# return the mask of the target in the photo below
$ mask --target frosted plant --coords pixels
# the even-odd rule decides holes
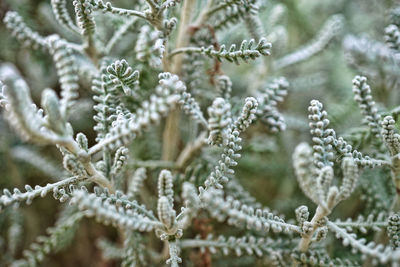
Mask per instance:
[[[210,134],[208,139],[210,144],[226,144],[228,140],[228,128],[231,123],[231,114],[230,108],[231,110],[230,104],[225,102],[224,98],[217,98],[213,101],[213,105],[208,108],[209,119],[208,124]]]
[[[284,119],[277,109],[278,102],[282,102],[287,93],[287,89],[289,85],[285,78],[281,77],[281,78],[276,79],[267,85],[265,89],[259,92],[260,96],[259,102],[261,107],[258,112],[258,116],[260,116],[260,120],[267,125],[271,132],[277,132],[285,130],[286,126],[284,120]]]
[[[93,255],[90,245],[95,244],[103,257],[92,257],[81,265],[160,266],[305,266],[398,266],[400,262],[399,238],[400,224],[400,148],[398,92],[400,32],[400,8],[393,5],[388,20],[381,23],[380,41],[358,37],[357,27],[347,14],[333,14],[352,6],[341,1],[304,3],[248,0],[184,0],[105,1],[99,0],[44,0],[35,13],[41,22],[28,17],[36,4],[7,1],[6,9],[13,7],[4,16],[6,47],[0,44],[6,60],[0,62],[0,104],[2,108],[0,123],[0,154],[3,191],[0,196],[0,266],[54,266],[60,254]],[[82,242],[85,253],[61,252],[72,243],[94,236],[99,239]],[[50,205],[59,205],[61,210],[54,225],[45,230],[40,228],[53,218],[55,207]],[[350,82],[347,77],[356,75],[341,62],[343,49],[348,64],[361,73]],[[89,217],[108,228],[87,227],[88,221]],[[47,202],[42,216],[33,216],[42,205]],[[311,100],[307,120],[305,102]],[[30,230],[42,234],[35,239],[31,235]],[[10,45],[14,40],[23,46]]]
[[[164,43],[162,38],[162,32],[156,31],[151,32],[150,26],[144,25],[142,27],[135,46],[136,54],[137,59],[143,62],[147,62],[153,66],[157,66],[161,64],[163,55],[165,50]]]

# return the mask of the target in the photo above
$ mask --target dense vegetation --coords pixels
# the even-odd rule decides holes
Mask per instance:
[[[43,1],[5,0],[0,3],[0,95],[0,189],[0,266],[195,266],[398,266],[400,262],[400,137],[398,133],[400,60],[400,8],[395,1],[351,1],[181,0],[116,0],[111,3],[98,0],[47,0]]]

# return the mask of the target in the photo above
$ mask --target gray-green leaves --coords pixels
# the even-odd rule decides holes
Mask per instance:
[[[6,110],[6,115],[9,121],[17,130],[21,137],[27,140],[31,140],[35,142],[44,144],[49,143],[54,143],[59,140],[59,134],[42,127],[46,125],[46,121],[43,115],[43,111],[38,109],[33,103],[31,98],[29,89],[27,84],[20,76],[16,69],[11,65],[2,65],[0,69],[0,80],[2,80],[4,84],[2,90],[2,102]],[[54,94],[49,97],[49,93],[45,93],[43,97],[44,104],[48,105],[48,112],[53,112],[53,108],[59,113],[57,105],[54,101],[58,101],[54,98]],[[47,122],[51,123],[47,126],[52,130],[57,129],[56,131],[61,130],[62,126],[61,127],[62,122],[55,121],[55,117],[59,117],[61,115],[51,114],[52,119]]]
[[[270,132],[275,133],[286,130],[286,124],[283,117],[279,112],[277,108],[279,103],[283,102],[284,98],[287,94],[287,90],[289,86],[288,81],[284,77],[280,77],[275,79],[271,82],[267,84],[266,88],[262,90],[259,90],[258,95],[259,108],[257,111],[257,115],[260,119],[268,128]]]
[[[226,102],[224,98],[216,98],[213,102],[212,107],[211,105],[208,109],[209,118],[208,121],[209,135],[208,140],[209,144],[214,145],[222,145],[222,144],[226,145],[228,141],[229,127],[232,122],[231,115],[231,108],[230,104]]]
[[[42,94],[42,104],[41,104],[47,115],[45,118],[47,121],[48,127],[54,131],[55,132],[61,135],[65,134],[66,130],[66,124],[60,110],[60,105],[59,100],[57,96],[53,90],[49,89],[45,89]]]
[[[72,50],[68,45],[66,41],[62,39],[57,35],[50,35],[47,39],[49,50],[53,57],[56,66],[57,72],[61,86],[61,107],[60,107],[62,116],[67,120],[68,113],[75,101],[78,96],[78,87],[79,89],[78,80],[79,80],[78,73],[78,69],[75,58],[73,54]]]
[[[380,126],[381,117],[378,113],[378,110],[374,101],[373,100],[371,91],[370,87],[367,83],[366,77],[356,76],[353,80],[353,87],[354,99],[359,105],[362,115],[365,117],[366,123],[370,128],[372,134],[379,138],[380,136]]]
[[[239,59],[247,63],[250,59],[253,60],[261,56],[266,56],[270,55],[269,49],[271,48],[271,44],[267,42],[267,40],[262,37],[254,48],[253,46],[255,42],[253,39],[249,41],[244,40],[241,44],[238,50],[235,44],[231,45],[229,49],[226,49],[225,45],[221,45],[220,49],[216,50],[211,46],[206,49],[202,48],[202,53],[203,53],[210,57],[218,59],[220,61],[224,59],[230,62],[233,62],[237,64],[241,64],[240,63]]]
[[[86,0],[73,0],[73,4],[75,7],[75,11],[78,25],[81,30],[81,34],[86,37],[88,37],[94,34],[95,30],[95,23],[94,18],[92,13],[93,11],[93,7],[90,1]]]
[[[242,62],[241,61],[248,63],[250,60],[254,60],[262,56],[266,56],[270,55],[271,44],[267,42],[266,38],[261,38],[255,46],[253,47],[255,43],[254,39],[248,40],[243,40],[238,50],[235,44],[232,44],[228,50],[224,44],[220,46],[219,50],[217,50],[212,46],[206,47],[190,47],[180,48],[175,50],[170,53],[170,57],[180,53],[200,53],[208,56],[208,57],[217,59],[219,61],[228,60],[226,61],[232,62],[238,65]]]
[[[109,66],[107,67],[107,71],[109,75],[109,78],[114,85],[122,88],[122,89],[127,96],[133,96],[134,94],[135,87],[138,83],[139,75],[139,71],[134,71],[128,64],[126,60],[120,60],[122,61],[117,60]]]

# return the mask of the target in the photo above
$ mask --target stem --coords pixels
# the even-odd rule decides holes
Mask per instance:
[[[186,167],[196,155],[198,155],[203,147],[206,143],[206,139],[205,139],[207,134],[206,132],[202,132],[194,141],[186,146],[180,154],[177,160],[176,165],[178,169],[183,171]]]
[[[168,115],[165,126],[163,134],[163,145],[162,160],[169,161],[173,161],[177,152],[178,145],[180,137],[179,130],[179,120],[180,114],[178,109],[173,109]]]
[[[331,222],[328,222],[327,225],[329,229],[337,234],[340,238],[344,240],[353,248],[365,255],[379,259],[380,263],[385,263],[389,261],[397,262],[400,258],[400,251],[396,250],[391,253],[387,253],[383,250],[379,251],[376,246],[371,246],[371,243],[360,242],[360,240],[357,240],[354,236],[350,234],[344,229],[339,227],[335,224]]]
[[[195,0],[185,0],[184,3],[181,13],[181,19],[175,48],[178,49],[184,47],[185,47],[189,40],[189,36],[187,33],[187,29],[191,19],[191,15],[193,12],[194,7],[195,3]],[[172,64],[173,68],[172,69],[173,73],[179,75],[181,71],[183,58],[182,56],[177,56]]]
[[[128,168],[132,168],[137,169],[135,168],[142,167],[152,169],[159,168],[176,169],[177,167],[175,163],[171,161],[153,160],[149,160],[145,161],[134,161],[132,164],[127,166]]]
[[[315,214],[312,219],[311,222],[313,225],[313,227],[311,231],[302,235],[302,238],[299,243],[299,250],[302,252],[306,252],[308,249],[311,242],[311,239],[313,235],[318,228],[318,226],[317,222],[329,214],[329,210],[328,210],[324,208],[320,205],[318,205]]]
[[[105,172],[106,176],[109,176],[111,171],[112,161],[111,154],[109,150],[105,147],[102,152],[103,156],[103,160],[105,164]],[[112,181],[113,183],[115,182],[113,181]]]
[[[80,148],[76,141],[72,139],[72,136],[70,139],[58,145],[60,145],[64,147],[72,153],[77,156],[80,161],[84,167],[90,177],[89,176],[89,180],[93,181],[99,185],[108,189],[113,193],[115,191],[109,180],[105,177],[99,172],[98,172],[91,161],[91,154],[87,153],[87,152]]]
[[[400,209],[400,200],[399,193],[396,188],[396,194],[391,205],[390,211],[394,212],[398,212]]]
[[[84,44],[84,50],[90,59],[91,59],[95,66],[99,65],[98,64],[98,60],[99,52],[96,47],[95,44],[94,40],[93,35],[89,35],[91,36],[87,36],[87,37]]]
[[[392,180],[396,190],[396,194],[393,200],[390,211],[396,212],[400,210],[400,196],[399,198],[400,190],[400,160],[398,156],[399,155],[395,155],[393,156],[392,157],[392,162],[391,164],[392,168],[391,172]]]
[[[173,160],[175,157],[180,137],[177,130],[179,127],[179,114],[178,110],[174,110],[169,113],[167,118],[165,127],[163,135],[163,147],[162,160]],[[180,48],[185,46],[188,42],[188,38],[187,29],[190,22],[191,16],[195,2],[195,0],[185,0],[183,6],[181,13],[181,18],[178,35],[177,37],[176,48]],[[178,55],[180,56],[175,57],[171,68],[172,72],[179,75],[181,71],[182,65],[182,55]],[[164,65],[165,70],[167,66]],[[167,60],[165,63],[169,63]]]
[[[168,261],[171,266],[172,267],[178,267],[181,260],[179,257],[179,247],[176,240],[172,240],[174,241],[168,241],[169,253],[170,257]]]
[[[64,187],[71,184],[75,184],[85,179],[86,178],[75,176],[67,178],[66,178],[58,182],[50,184],[46,184],[48,185],[42,187],[40,186],[37,187],[31,191],[28,191],[18,194],[14,192],[11,198],[6,195],[2,195],[0,198],[0,207],[3,207],[8,206],[18,201],[19,202],[26,201],[28,202],[35,198],[39,196],[43,197],[47,195],[48,193],[53,191],[55,188],[59,188]]]
[[[158,9],[158,6],[156,2],[153,1],[155,0],[146,0],[147,3],[150,7],[153,13],[154,12]]]
[[[115,190],[110,181],[99,172],[97,171],[92,162],[88,161],[90,162],[86,163],[83,164],[86,170],[91,177],[90,176],[90,180],[103,187],[109,189],[110,192],[114,194]]]
[[[147,210],[143,205],[139,205],[135,200],[133,201],[128,200],[123,198],[118,198],[117,196],[113,195],[100,195],[99,197],[104,201],[109,201],[110,203],[120,205],[127,209],[132,209],[146,216],[150,219],[154,221],[157,221],[157,219],[153,214],[152,212]]]
[[[117,14],[124,15],[130,17],[128,16],[133,16],[141,18],[147,20],[146,16],[143,12],[139,11],[122,8],[112,7],[111,10],[104,10],[110,12],[114,14],[116,13]],[[103,9],[101,10],[103,11]]]
[[[201,13],[196,21],[195,25],[200,25],[204,24],[207,19],[208,19],[209,15],[209,13],[213,4],[214,0],[208,0],[205,8]]]
[[[170,72],[170,60],[169,53],[168,49],[165,49],[164,52],[162,59],[163,70],[166,72]],[[163,42],[164,47],[168,48],[168,40],[166,37]]]
[[[374,227],[381,227],[379,228],[387,227],[387,222],[385,221],[367,222],[359,222],[349,221],[351,222],[343,221],[337,221],[333,222],[339,227],[345,228],[348,227],[357,229],[358,228],[362,227],[367,228],[371,228],[375,231]]]
[[[198,47],[181,47],[183,48],[178,48],[173,50],[173,51],[168,55],[170,59],[171,58],[176,55],[183,53],[201,53],[202,51],[202,49]]]

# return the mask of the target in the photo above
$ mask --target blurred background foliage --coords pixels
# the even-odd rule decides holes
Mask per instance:
[[[294,209],[303,204],[313,207],[312,203],[303,195],[297,184],[292,167],[292,153],[296,145],[303,141],[310,141],[307,116],[307,108],[311,99],[317,99],[324,103],[333,127],[338,134],[353,142],[356,149],[367,150],[371,147],[368,130],[361,123],[361,115],[352,95],[352,78],[359,74],[367,75],[374,96],[380,107],[390,110],[399,105],[398,82],[399,66],[388,66],[377,57],[353,53],[348,48],[345,41],[350,35],[384,43],[384,29],[389,23],[396,1],[370,0],[324,0],[291,0],[273,1],[261,0],[260,15],[265,34],[272,33],[271,23],[282,28],[281,35],[273,45],[271,56],[265,59],[269,68],[259,77],[260,69],[265,68],[263,60],[237,66],[223,63],[221,69],[231,78],[233,85],[233,109],[239,109],[243,98],[251,94],[274,77],[285,76],[290,82],[287,99],[279,107],[287,121],[287,131],[272,135],[259,123],[252,127],[243,138],[242,158],[235,169],[239,181],[258,201],[289,218],[294,218]],[[0,116],[0,188],[22,188],[24,184],[41,185],[57,180],[62,172],[61,157],[55,147],[34,147],[22,142]],[[0,257],[20,257],[22,252],[38,235],[45,234],[45,229],[55,223],[62,205],[45,197],[22,209],[9,208],[0,214]],[[0,62],[11,62],[15,64],[31,87],[33,100],[38,103],[42,89],[49,87],[59,90],[55,68],[48,53],[23,48],[0,22]],[[45,266],[118,266],[118,261],[102,259],[102,254],[96,243],[99,237],[105,237],[118,242],[116,230],[85,219],[72,241],[71,245],[56,254],[51,255]],[[354,217],[354,214],[373,212],[391,202],[391,195],[383,195],[391,185],[389,175],[383,171],[370,171],[362,176],[361,185],[351,199],[338,206],[332,217],[339,218]],[[48,0],[0,0],[0,21],[8,10],[16,10],[29,26],[44,36],[57,32],[72,41],[78,41],[57,25]],[[316,36],[326,20],[334,14],[342,14],[344,18],[344,28],[321,52],[305,61],[275,71],[272,62],[308,43]],[[75,132],[83,132],[94,142],[92,102],[89,82],[81,81],[80,99],[71,118]],[[140,155],[140,159],[156,159],[160,157],[162,125],[132,143],[131,156]],[[134,24],[129,34],[111,51],[111,55],[134,62],[134,44],[141,25]],[[218,42],[228,44],[251,38],[243,22],[239,22],[217,33]],[[107,39],[121,22],[118,18],[100,14],[96,18],[96,23],[107,26],[101,36]],[[141,89],[151,88],[157,81],[156,76],[143,64],[132,67],[141,70]],[[201,93],[215,87],[206,77],[203,83],[193,90],[195,97],[202,98],[208,106],[215,96]],[[207,148],[204,157],[195,162],[191,167],[212,165],[218,153],[215,149]],[[223,262],[214,260],[215,266],[244,266],[254,263],[243,257],[231,263],[225,258]],[[182,116],[184,126],[180,129],[184,140],[190,139],[193,126],[187,117]],[[155,190],[157,169],[146,181],[146,188],[152,195]],[[135,6],[141,1],[116,0],[112,3],[123,8]],[[20,237],[12,249],[9,243],[11,234]],[[188,253],[194,265],[198,255]],[[204,167],[198,172],[206,174],[209,168]],[[70,0],[69,7],[72,15],[73,6]],[[378,180],[377,176],[388,177]],[[369,192],[370,197],[364,196]]]

